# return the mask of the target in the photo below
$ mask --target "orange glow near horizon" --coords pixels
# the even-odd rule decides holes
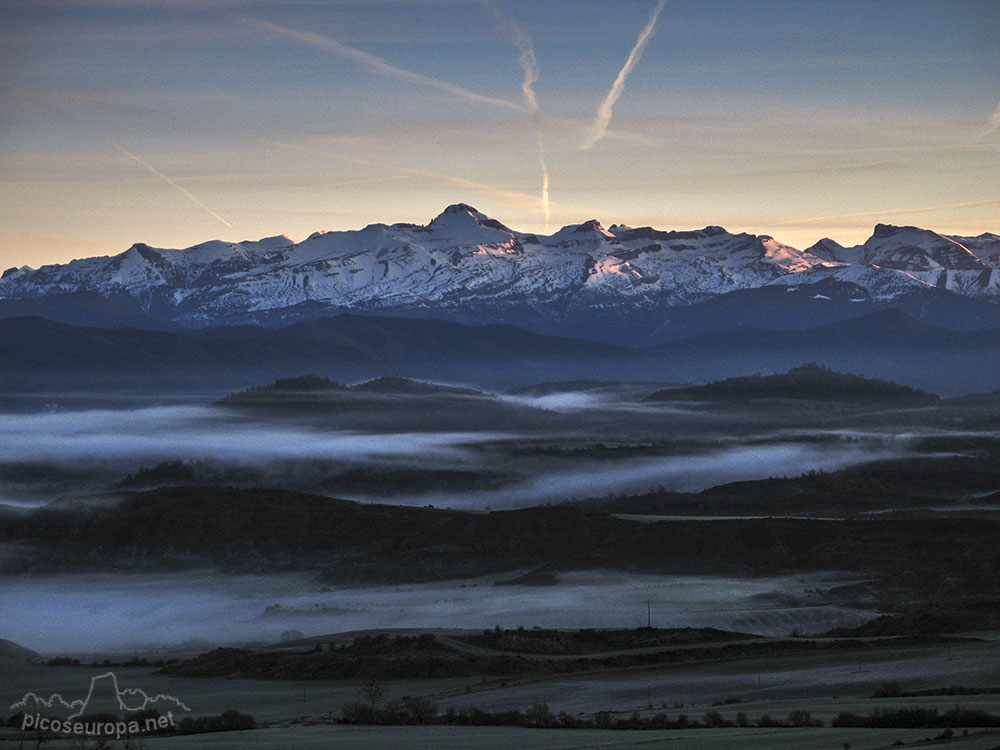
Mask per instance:
[[[426,223],[450,203],[468,203],[516,230],[543,235],[588,220],[683,231],[712,225],[764,235],[803,250],[826,236],[848,247],[866,241],[875,223],[912,224],[954,236],[1000,232],[1000,108],[996,83],[1000,51],[982,30],[1000,22],[1000,10],[987,4],[907,15],[886,0],[831,13],[825,2],[794,7],[771,1],[725,10],[653,0],[594,5],[581,15],[517,0],[496,4],[388,3],[289,5],[279,17],[261,4],[236,13],[197,3],[38,2],[0,8],[0,42],[7,76],[0,81],[4,117],[0,119],[0,267],[47,264],[121,252],[136,242],[177,249],[215,238],[235,242],[282,234],[301,240],[318,230],[352,230],[374,223]],[[951,42],[949,64],[941,66],[930,51]],[[163,181],[187,200],[164,198]],[[138,176],[132,160],[159,179]],[[898,34],[881,34],[889,18]],[[130,160],[108,151],[108,139]]]

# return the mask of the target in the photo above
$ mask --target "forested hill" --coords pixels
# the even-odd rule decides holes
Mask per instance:
[[[782,374],[741,376],[718,381],[704,385],[660,390],[648,396],[646,401],[691,400],[718,401],[736,401],[750,399],[808,399],[843,402],[905,404],[919,405],[937,403],[940,398],[931,393],[885,380],[864,378],[860,376],[838,372],[815,363],[808,363]]]

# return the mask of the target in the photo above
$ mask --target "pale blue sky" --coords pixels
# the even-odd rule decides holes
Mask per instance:
[[[215,237],[237,241],[285,232],[297,240],[318,229],[350,229],[376,221],[425,223],[449,203],[466,201],[516,229],[545,231],[540,154],[550,177],[549,230],[588,219],[681,229],[720,224],[731,230],[767,233],[801,248],[826,235],[848,245],[865,240],[876,221],[916,224],[951,233],[1000,232],[1000,2],[934,1],[667,0],[642,54],[620,91],[606,135],[584,150],[597,112],[657,3],[497,0],[493,7],[481,2],[283,2],[152,0],[25,0],[0,2],[0,267],[119,252],[135,241],[175,248]],[[541,155],[517,56],[530,42],[537,61]]]

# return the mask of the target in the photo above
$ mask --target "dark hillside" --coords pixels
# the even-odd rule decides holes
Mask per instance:
[[[405,581],[447,579],[546,566],[552,570],[615,569],[664,573],[761,575],[806,570],[857,570],[926,592],[929,580],[942,590],[993,592],[1000,590],[1000,522],[961,519],[837,521],[781,519],[640,523],[563,507],[538,507],[481,514],[432,509],[363,504],[289,492],[191,487],[179,487],[139,493],[123,493],[117,505],[95,504],[86,509],[54,504],[30,514],[6,513],[0,531],[0,541],[18,543],[21,554],[5,559],[5,570],[18,573],[62,570],[177,569],[209,565],[236,571],[312,570],[336,581]]]
[[[840,373],[815,363],[808,363],[782,374],[735,377],[700,386],[660,390],[646,397],[645,401],[685,400],[736,401],[751,399],[809,399],[813,400],[901,405],[923,405],[936,403],[941,399],[933,394],[886,380],[870,379],[855,375]]]

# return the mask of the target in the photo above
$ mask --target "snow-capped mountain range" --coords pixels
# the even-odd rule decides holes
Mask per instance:
[[[823,273],[854,282],[862,269],[876,268],[897,273],[935,287],[972,297],[985,297],[1000,301],[1000,235],[987,233],[974,237],[947,236],[925,229],[878,224],[873,234],[863,245],[846,248],[829,239],[824,239],[808,249],[809,253],[832,263],[849,264],[851,271],[840,269]]]
[[[297,244],[284,235],[237,243],[211,241],[184,249],[161,249],[138,243],[119,255],[85,258],[64,264],[8,269],[0,279],[0,299],[15,300],[86,291],[132,305],[153,316],[194,328],[266,320],[299,320],[345,310],[437,316],[480,322],[509,320],[516,310],[555,320],[578,314],[612,316],[617,312],[650,312],[692,304],[740,290],[784,285],[790,291],[821,283],[842,282],[851,301],[883,301],[931,289],[1000,304],[1000,236],[988,233],[975,237],[953,237],[918,228],[878,225],[866,244],[848,249],[827,238],[802,251],[764,235],[734,234],[714,225],[695,231],[663,231],[617,224],[605,229],[597,220],[564,227],[548,237],[515,231],[464,204],[452,205],[426,225],[375,224],[356,231],[318,232]],[[819,291],[809,298],[826,299]]]

